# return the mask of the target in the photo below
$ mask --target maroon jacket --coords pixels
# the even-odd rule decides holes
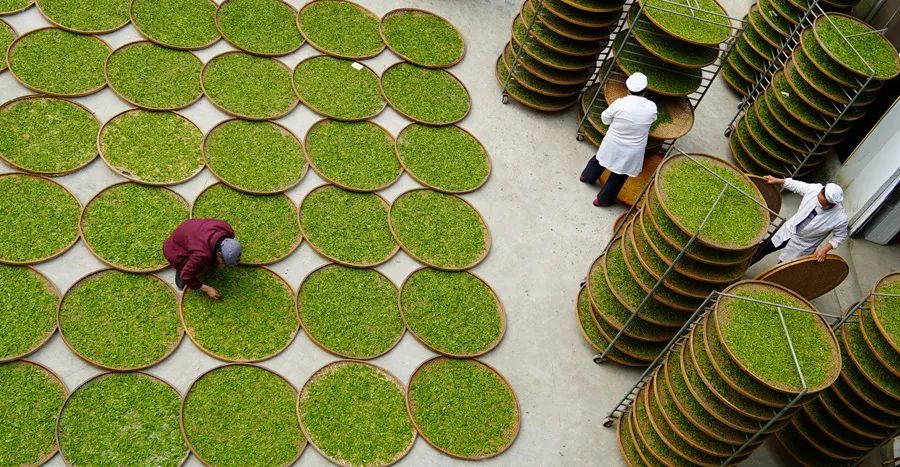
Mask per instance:
[[[166,240],[163,246],[163,252],[170,265],[180,271],[180,276],[185,285],[193,289],[198,289],[203,285],[197,278],[206,266],[216,264],[214,249],[220,238],[234,238],[234,232],[231,226],[225,221],[214,219],[189,219],[180,224]]]

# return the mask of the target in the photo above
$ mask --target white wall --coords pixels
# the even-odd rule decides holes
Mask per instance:
[[[844,187],[845,193],[844,207],[850,220],[851,233],[859,229],[875,211],[900,178],[900,124],[900,100],[898,98],[838,171],[835,176],[835,182]]]

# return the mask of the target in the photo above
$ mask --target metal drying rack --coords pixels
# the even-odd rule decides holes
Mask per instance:
[[[705,318],[718,302],[721,297],[749,301],[774,307],[778,314],[780,321],[802,389],[798,394],[794,396],[765,423],[761,423],[758,430],[751,436],[747,436],[743,444],[732,452],[728,458],[719,465],[724,466],[731,465],[735,459],[745,452],[748,447],[780,420],[808,394],[809,389],[802,369],[788,328],[783,313],[784,309],[819,315],[825,317],[836,318],[838,317],[814,310],[795,307],[788,305],[750,298],[713,290],[670,341],[662,352],[646,369],[627,393],[606,416],[603,423],[604,427],[612,427],[615,421],[628,413],[641,390],[651,381],[655,370],[676,350],[683,347],[690,334],[701,320]]]
[[[584,114],[579,121],[576,138],[581,142],[585,137],[584,127],[591,124],[587,118],[609,79],[623,81],[621,74],[611,72],[616,59],[650,68],[654,68],[666,73],[681,73],[670,68],[664,68],[642,62],[644,55],[624,50],[629,42],[632,30],[636,28],[643,33],[661,35],[657,32],[642,28],[639,23],[645,9],[653,9],[699,21],[716,24],[739,32],[743,30],[744,20],[731,17],[718,12],[705,10],[695,5],[696,0],[658,0],[658,2],[690,9],[691,15],[686,14],[655,5],[644,6],[641,0],[626,0],[622,13],[610,36],[609,41],[601,51],[594,72],[579,96],[577,106],[581,103],[584,94],[596,84],[598,90],[591,99]],[[690,103],[691,109],[695,110],[707,92],[733,48],[738,35],[730,34],[725,41],[715,46],[706,46],[719,51],[716,60],[711,64],[701,68],[701,82],[698,88],[686,96]],[[695,17],[695,12],[701,12],[705,14],[727,19],[729,24],[725,25],[702,18]],[[674,140],[665,140],[659,152],[666,153],[674,143]],[[613,48],[613,42],[620,34],[624,34],[624,38],[616,49]],[[627,26],[630,9],[636,9],[631,27]],[[673,38],[669,35],[664,35],[668,40]]]
[[[785,219],[743,190],[713,171],[706,167],[690,155],[683,152],[677,146],[672,145],[657,169],[657,174],[667,159],[676,155],[682,155],[708,172],[723,182],[723,186],[715,201],[710,207],[704,219],[694,232],[689,240],[680,250],[676,257],[656,282],[649,292],[643,298],[639,305],[630,315],[616,335],[612,338],[606,348],[600,353],[593,356],[593,361],[598,364],[604,363],[608,354],[612,351],[618,341],[625,335],[625,331],[658,291],[679,262],[685,255],[687,250],[696,243],[698,237],[713,213],[720,203],[726,191],[731,188],[765,209],[781,222],[770,224],[770,230],[774,232],[783,223]],[[656,177],[649,178],[644,185],[640,194],[624,216],[625,221],[621,222],[616,228],[610,240],[605,246],[602,255],[607,254],[610,247],[619,238],[629,219],[646,194]]]
[[[799,45],[802,32],[813,25],[819,16],[825,16],[846,44],[863,63],[870,72],[865,78],[856,76],[855,80],[858,86],[856,90],[851,92],[841,86],[843,92],[850,101],[846,104],[840,104],[829,99],[838,113],[838,117],[830,118],[822,113],[822,124],[828,128],[824,131],[816,131],[817,136],[815,144],[806,143],[805,151],[801,153],[795,152],[792,156],[797,160],[797,164],[784,164],[788,177],[795,177],[806,165],[810,159],[822,145],[848,111],[858,100],[875,78],[876,72],[870,63],[866,60],[826,13],[817,0],[812,0],[810,7],[803,15],[773,59],[768,65],[763,73],[759,74],[756,81],[738,105],[738,111],[724,132],[725,136],[730,136],[750,107],[772,84],[775,73],[784,68]],[[885,30],[874,30],[861,34],[880,34]]]
[[[870,299],[874,296],[882,296],[887,297],[900,298],[900,294],[893,294],[876,292],[872,290],[852,307],[838,320],[833,323],[831,327],[836,332],[840,330],[847,322],[859,323],[858,314],[860,310],[869,310]],[[892,441],[900,435],[900,428],[896,428],[891,434],[878,444],[849,464],[852,467],[857,467],[873,452]]]

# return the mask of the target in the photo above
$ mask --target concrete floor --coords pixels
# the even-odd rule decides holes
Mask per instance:
[[[509,26],[522,0],[358,0],[379,15],[402,5],[428,9],[449,18],[464,33],[468,48],[465,60],[451,70],[466,83],[474,101],[471,115],[461,123],[484,143],[493,158],[493,174],[484,188],[465,197],[482,212],[491,229],[494,244],[488,259],[474,270],[493,286],[505,304],[509,319],[506,337],[498,348],[483,358],[506,376],[518,394],[523,418],[520,436],[508,452],[484,463],[496,465],[621,465],[614,430],[603,428],[600,421],[640,373],[613,365],[595,366],[574,318],[574,304],[579,282],[610,236],[612,220],[624,210],[620,207],[600,210],[589,204],[594,192],[575,180],[592,148],[575,140],[575,111],[552,115],[531,112],[516,104],[502,105],[493,69],[496,58],[509,37]],[[693,131],[679,141],[680,148],[729,158],[723,131],[738,102],[720,81],[715,83],[699,109]],[[867,267],[856,271],[837,292],[818,301],[822,308],[833,313],[854,300],[881,275],[900,266],[899,249],[879,247],[859,241],[838,251],[846,258],[852,251]],[[260,365],[276,370],[298,387],[318,368],[334,359],[301,332],[286,351]],[[186,338],[173,357],[148,370],[184,392],[199,374],[222,363],[202,353]],[[31,357],[56,371],[71,390],[101,371],[70,353],[58,335]],[[36,266],[64,292],[81,277],[104,267],[80,242],[58,259]],[[85,203],[96,193],[121,180],[98,159],[78,173],[57,178]],[[374,361],[407,382],[415,366],[434,355],[407,334],[395,349]],[[292,256],[272,267],[296,289],[307,273],[326,262],[304,243]],[[129,107],[108,90],[77,100],[94,110],[102,122]],[[205,132],[227,117],[204,99],[182,112]],[[419,439],[402,465],[448,465],[456,463]],[[402,252],[379,269],[398,284],[418,265]],[[5,18],[20,34],[49,24],[33,9]],[[319,118],[302,106],[280,121],[301,136]],[[205,169],[198,177],[173,188],[190,200],[216,179]],[[0,101],[30,93],[7,73],[0,74]],[[375,120],[396,135],[408,122],[389,108]],[[310,170],[300,185],[288,193],[295,203],[323,181]],[[103,37],[115,47],[140,39],[132,26]],[[417,185],[407,175],[383,193],[389,200]],[[399,58],[387,51],[366,63],[380,73]],[[764,466],[782,462],[767,449],[754,455],[747,464]],[[741,16],[748,10],[751,0],[729,0],[724,3],[732,15]],[[298,462],[303,465],[328,465],[327,461],[310,447]],[[198,54],[203,61],[232,48],[222,41]],[[282,59],[290,66],[315,53],[310,46]],[[172,284],[174,272],[167,270],[160,275]],[[58,455],[49,465],[64,465]],[[200,465],[193,456],[188,465]],[[305,2],[289,0],[295,7]]]

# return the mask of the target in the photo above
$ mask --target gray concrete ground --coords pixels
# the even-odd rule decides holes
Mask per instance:
[[[359,0],[379,15],[401,6],[421,7],[446,16],[464,32],[468,48],[465,60],[451,70],[467,84],[473,99],[472,114],[461,124],[482,140],[493,158],[493,173],[485,188],[464,197],[481,210],[493,233],[491,255],[474,270],[492,285],[503,300],[509,317],[507,334],[500,346],[483,358],[506,376],[518,394],[523,418],[519,438],[508,452],[484,463],[496,465],[621,465],[613,430],[601,427],[603,416],[632,384],[640,372],[612,365],[595,366],[573,316],[578,284],[611,234],[611,223],[623,208],[597,209],[590,205],[593,190],[577,182],[577,176],[593,148],[575,141],[575,111],[552,115],[533,112],[515,104],[502,105],[493,70],[496,58],[509,37],[509,26],[522,2],[518,0]],[[835,312],[857,299],[881,275],[900,266],[900,251],[856,241],[838,252],[860,265],[836,293],[816,301],[824,310]],[[693,131],[679,142],[681,149],[729,157],[723,130],[733,114],[737,99],[717,81],[700,107]],[[286,351],[261,365],[278,371],[298,387],[319,367],[334,360],[301,332]],[[174,356],[147,371],[166,380],[183,393],[199,374],[222,363],[202,353],[186,337]],[[31,357],[57,371],[71,390],[101,371],[76,357],[57,336]],[[38,266],[63,292],[81,277],[104,266],[80,243],[58,259]],[[99,159],[77,173],[57,179],[85,202],[105,187],[121,180]],[[374,361],[407,382],[414,368],[433,354],[407,334],[395,349]],[[326,262],[304,243],[292,256],[272,267],[296,289],[307,273]],[[105,121],[128,106],[107,89],[79,100]],[[402,465],[448,465],[457,463],[419,439]],[[204,99],[182,112],[206,131],[228,117]],[[402,252],[379,268],[398,284],[418,265]],[[5,18],[20,34],[49,24],[33,9]],[[319,118],[302,106],[280,121],[301,136]],[[198,177],[173,188],[191,201],[215,179],[206,169]],[[7,73],[0,74],[0,101],[30,93]],[[311,170],[300,185],[288,193],[295,203],[322,182]],[[389,108],[376,120],[395,135],[408,123]],[[137,32],[131,26],[103,37],[115,47],[139,39]],[[417,185],[407,175],[383,193],[389,200]],[[751,466],[784,462],[766,448],[749,459]],[[387,51],[367,63],[379,73],[399,59]],[[748,0],[724,1],[731,15],[742,16],[752,3]],[[232,48],[223,41],[197,54],[205,61]],[[328,463],[310,447],[298,463],[323,466]],[[283,59],[290,66],[315,53],[310,46]],[[171,270],[160,274],[172,284]],[[63,465],[58,455],[49,465]],[[303,0],[289,0],[297,7]],[[188,464],[200,465],[194,457]]]

